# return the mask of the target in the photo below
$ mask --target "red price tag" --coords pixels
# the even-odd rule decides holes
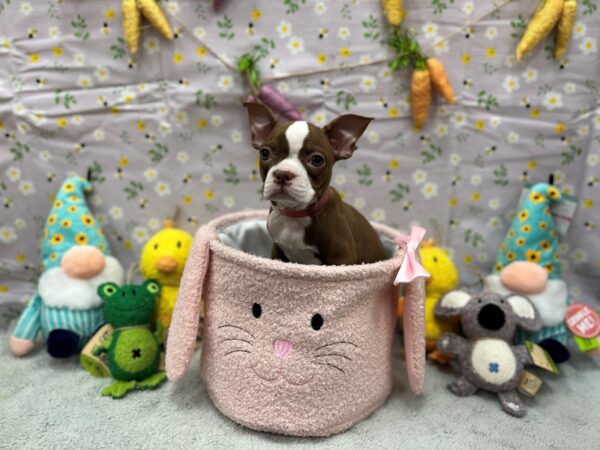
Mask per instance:
[[[586,339],[590,339],[596,336],[600,333],[600,318],[596,312],[587,305],[578,303],[568,306],[566,314],[566,326],[576,335]]]

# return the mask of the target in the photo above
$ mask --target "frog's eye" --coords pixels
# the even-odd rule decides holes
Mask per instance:
[[[118,286],[113,283],[105,283],[100,286],[98,290],[101,297],[107,299],[105,298],[110,298],[114,296],[118,291]]]
[[[145,283],[145,287],[148,293],[155,295],[159,293],[160,291],[160,286],[156,281],[150,280]]]

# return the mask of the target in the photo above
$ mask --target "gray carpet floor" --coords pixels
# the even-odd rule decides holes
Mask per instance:
[[[0,334],[0,449],[142,449],[233,448],[258,449],[317,446],[323,448],[365,449],[370,448],[447,449],[596,449],[600,438],[600,360],[578,354],[561,367],[561,376],[543,374],[544,384],[536,397],[524,399],[529,409],[526,418],[517,419],[503,413],[495,396],[483,392],[468,398],[457,398],[445,388],[456,377],[452,370],[428,365],[426,395],[417,398],[409,392],[403,372],[403,362],[397,357],[395,389],[386,404],[371,417],[344,433],[327,439],[301,439],[254,432],[237,425],[216,411],[199,382],[199,351],[195,356],[192,369],[181,382],[164,384],[158,391],[135,392],[119,401],[101,397],[98,393],[109,380],[93,378],[79,366],[77,359],[62,361],[51,359],[42,348],[31,357],[16,359],[7,350],[7,334]]]

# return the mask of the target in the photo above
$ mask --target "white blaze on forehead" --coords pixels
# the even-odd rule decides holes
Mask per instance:
[[[309,130],[307,122],[303,121],[295,121],[288,127],[285,133],[286,138],[288,142],[289,150],[289,157],[297,156],[300,151],[307,136],[308,136]]]

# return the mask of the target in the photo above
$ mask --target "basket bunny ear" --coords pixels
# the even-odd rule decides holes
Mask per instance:
[[[204,281],[210,261],[210,242],[215,233],[211,228],[203,226],[196,233],[189,256],[184,269],[177,300],[172,317],[168,335],[166,357],[166,370],[169,380],[178,380],[184,375],[188,368],[194,349],[197,334]]]
[[[405,286],[404,296],[405,300],[403,317],[404,343],[406,361],[409,383],[412,391],[416,394],[420,394],[424,391],[426,354],[425,343],[425,307],[424,303],[425,295],[425,279],[420,277],[415,279]]]
[[[430,276],[420,263],[417,250],[426,232],[423,228],[414,226],[411,230],[410,236],[400,236],[395,240],[398,244],[406,247],[406,251],[394,284],[406,283],[404,295],[405,299],[403,319],[404,341],[407,369],[410,387],[414,393],[419,394],[423,393],[425,377],[425,279]]]

